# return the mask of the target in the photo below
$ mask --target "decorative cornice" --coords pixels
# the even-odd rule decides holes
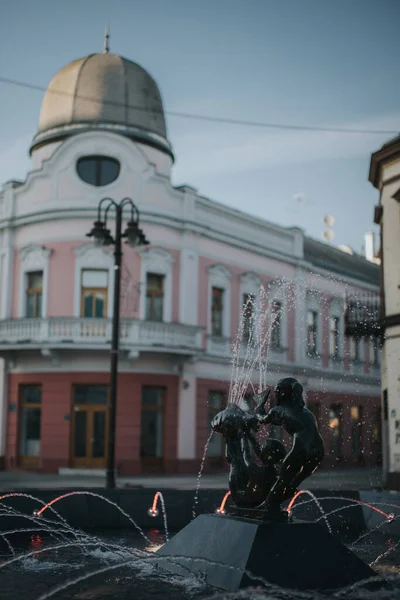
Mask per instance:
[[[159,262],[164,264],[171,265],[175,263],[175,257],[167,250],[163,248],[154,246],[149,248],[143,247],[137,249],[137,252],[141,257],[144,262]]]
[[[232,274],[230,270],[224,265],[220,264],[213,264],[208,267],[208,272],[210,277],[214,279],[220,279],[224,280],[227,282],[231,281]]]
[[[109,257],[111,256],[112,252],[109,248],[105,248],[104,246],[96,246],[91,241],[80,246],[74,247],[74,252],[77,257],[83,257],[89,255],[93,255],[95,254],[100,256],[101,255]]]
[[[261,284],[261,281],[260,276],[252,272],[245,272],[247,273],[242,273],[240,276],[240,281],[241,285],[245,286],[248,285],[249,287],[260,288]]]
[[[52,249],[47,247],[36,244],[30,244],[20,249],[19,255],[21,262],[44,262],[48,261],[53,251]]]
[[[400,134],[382,146],[379,150],[372,154],[371,158],[369,176],[369,180],[375,188],[378,188],[380,183],[381,170],[382,166],[386,163],[400,158]]]

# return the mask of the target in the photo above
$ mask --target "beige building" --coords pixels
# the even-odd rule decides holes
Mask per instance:
[[[387,142],[371,158],[369,180],[380,193],[379,203],[375,208],[374,222],[380,226],[381,236],[381,299],[384,340],[382,352],[382,389],[383,459],[384,481],[388,487],[400,489],[400,135]]]

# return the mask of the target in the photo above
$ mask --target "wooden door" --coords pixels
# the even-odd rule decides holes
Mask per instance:
[[[145,470],[149,468],[158,469],[163,468],[164,458],[164,444],[165,440],[164,433],[164,426],[165,422],[164,415],[166,390],[162,387],[156,387],[144,386],[142,389],[141,426],[140,455],[142,464]]]
[[[108,391],[107,386],[85,385],[76,385],[73,389],[73,404],[71,430],[71,457],[72,467],[79,468],[105,468],[107,463],[108,425]]]
[[[41,413],[42,391],[40,384],[30,384],[26,385],[21,385],[19,389],[18,451],[18,466],[25,468],[38,468],[40,465],[41,441]]]
[[[107,456],[107,430],[108,418],[107,409],[103,406],[78,406],[74,407],[73,421],[72,426],[72,466],[80,468],[105,468]]]

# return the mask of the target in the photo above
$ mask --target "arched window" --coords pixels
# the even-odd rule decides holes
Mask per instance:
[[[120,162],[113,158],[104,156],[88,156],[80,158],[77,162],[77,173],[82,180],[91,185],[99,187],[110,184],[118,178],[120,171]]]

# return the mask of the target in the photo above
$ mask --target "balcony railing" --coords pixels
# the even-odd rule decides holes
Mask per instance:
[[[6,349],[26,347],[61,347],[78,346],[90,348],[105,348],[110,344],[112,327],[111,319],[93,318],[83,318],[53,317],[55,318],[33,319],[25,318],[0,321],[0,349]],[[196,353],[202,351],[202,328],[183,324],[122,319],[120,325],[120,348],[128,350],[144,350],[148,349]]]
[[[378,293],[366,293],[357,295],[349,295],[346,300],[345,315],[345,334],[348,336],[360,336],[358,337],[369,336],[380,337],[382,332],[381,323],[380,300]]]

